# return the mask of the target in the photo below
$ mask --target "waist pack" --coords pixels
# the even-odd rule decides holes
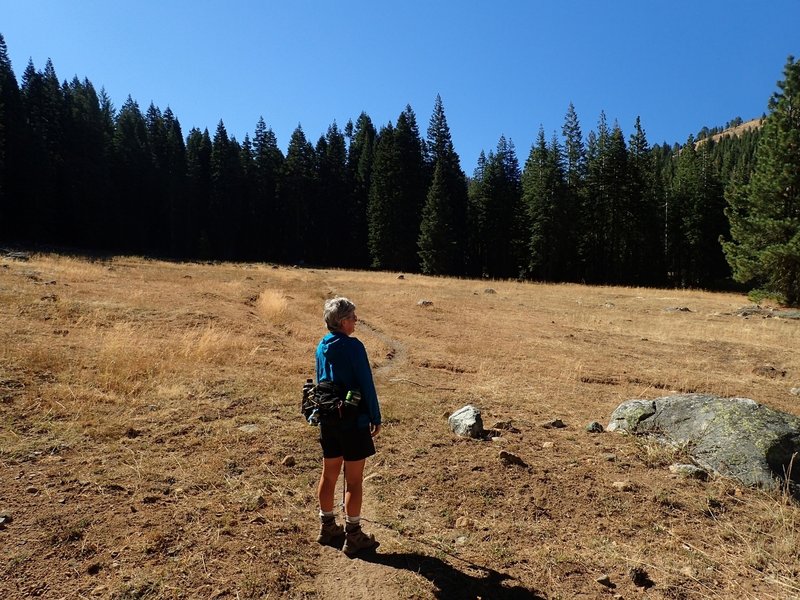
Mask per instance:
[[[318,425],[320,421],[336,419],[347,419],[356,417],[360,400],[360,394],[358,390],[349,390],[344,386],[324,380],[315,386],[306,384],[303,389],[303,399],[301,411],[305,419],[312,425]]]

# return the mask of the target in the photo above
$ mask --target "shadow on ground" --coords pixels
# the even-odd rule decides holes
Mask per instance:
[[[476,576],[461,571],[441,559],[417,553],[365,553],[358,557],[364,561],[399,569],[403,569],[417,573],[432,582],[437,588],[435,597],[444,600],[464,600],[480,598],[507,600],[546,600],[534,591],[518,586],[503,584],[512,579],[509,575],[483,567],[474,566],[475,570],[482,571],[485,576]]]

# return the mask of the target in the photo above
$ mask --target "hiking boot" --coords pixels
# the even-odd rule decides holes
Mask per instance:
[[[321,522],[320,532],[317,538],[317,542],[323,545],[332,545],[336,540],[340,540],[344,535],[344,530],[343,526],[336,523],[335,519],[326,520]]]
[[[374,534],[365,534],[359,525],[351,530],[345,532],[345,542],[342,549],[345,554],[349,556],[353,556],[357,553],[362,550],[372,549],[376,548],[379,544],[375,539]]]

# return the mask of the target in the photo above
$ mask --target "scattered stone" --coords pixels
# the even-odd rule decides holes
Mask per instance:
[[[762,365],[764,366],[755,367],[753,370],[753,374],[769,378],[774,379],[785,377],[787,373],[786,370],[778,369],[771,365]]]
[[[777,490],[784,486],[786,473],[791,471],[793,484],[800,483],[800,473],[791,470],[793,454],[800,452],[800,417],[771,409],[747,398],[723,398],[707,394],[678,394],[649,401],[633,400],[621,404],[612,414],[608,430],[648,436],[669,446],[687,449],[694,463],[709,472],[736,479],[745,485]]]
[[[551,441],[547,441],[542,443],[542,448],[545,449],[553,448],[555,444]]]
[[[612,589],[616,587],[614,583],[611,580],[608,574],[604,574],[595,580],[597,583],[606,587]]]
[[[141,432],[132,427],[130,427],[125,431],[125,436],[130,439],[138,438],[141,433]]]
[[[267,522],[265,517],[264,517],[260,515],[255,517],[249,522],[252,524],[264,525]]]
[[[455,545],[458,546],[462,546],[466,544],[468,539],[467,536],[460,536],[455,539]]]
[[[90,575],[97,575],[100,571],[102,566],[98,563],[92,563],[87,569],[87,573]]]
[[[41,297],[40,300],[42,301],[57,302],[59,297],[55,294],[48,294],[46,295]]]
[[[3,512],[1,513],[0,514],[0,530],[4,529],[5,527],[13,521],[13,519],[9,513]]]
[[[650,578],[646,570],[640,567],[632,567],[629,572],[630,580],[638,587],[644,588],[646,589],[654,586],[655,584]]]
[[[484,294],[496,294],[496,290],[495,290],[492,288],[487,288],[485,289],[484,290]]]
[[[616,462],[617,458],[616,454],[611,453],[607,453],[602,456],[603,459],[608,462]]]
[[[679,475],[685,478],[694,479],[705,481],[708,479],[708,473],[703,469],[691,464],[677,464],[670,465],[669,470],[671,473]]]
[[[480,410],[472,405],[466,405],[452,414],[448,419],[450,429],[456,434],[463,437],[482,438],[484,434],[482,419]]]
[[[666,312],[693,312],[687,307],[670,307],[665,309]]]
[[[34,486],[27,486],[25,490],[26,493],[35,494],[37,494],[39,490]]]
[[[540,426],[544,428],[550,429],[559,428],[565,428],[566,426],[561,419],[551,419],[553,420],[546,421],[541,423]]]
[[[603,425],[596,421],[591,421],[584,429],[589,433],[603,433],[604,429]]]
[[[295,456],[291,455],[286,455],[281,462],[282,465],[287,467],[291,467],[295,466],[296,462]]]
[[[159,498],[158,496],[150,495],[142,497],[142,504],[154,504],[158,502]]]
[[[620,491],[625,492],[632,491],[634,486],[630,482],[626,481],[616,481],[612,483],[612,487]]]
[[[255,433],[259,431],[259,426],[255,424],[247,424],[240,426],[236,429],[245,433]]]
[[[433,306],[433,301],[422,299],[417,302],[417,306],[424,307],[428,307]]]
[[[397,279],[400,280],[404,280],[405,278],[403,274],[399,274],[401,275],[398,275]]]
[[[797,396],[800,396],[800,387],[795,387],[790,389],[790,394]]]
[[[515,465],[525,467],[528,465],[517,455],[507,451],[501,450],[499,454],[500,459],[506,466]]]

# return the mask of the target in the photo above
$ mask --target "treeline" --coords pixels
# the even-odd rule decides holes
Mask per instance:
[[[50,60],[42,71],[29,62],[18,83],[0,35],[0,240],[11,243],[177,258],[257,261],[491,277],[624,284],[717,286],[731,279],[718,239],[728,233],[723,190],[730,180],[748,180],[760,131],[754,129],[735,138],[688,140],[683,145],[650,145],[638,119],[629,138],[601,113],[596,128],[584,136],[574,107],[569,105],[560,135],[540,133],[521,166],[513,143],[502,136],[493,151],[481,154],[476,171],[467,178],[453,146],[442,101],[438,96],[424,138],[410,105],[393,122],[377,127],[365,112],[341,129],[335,123],[313,144],[298,125],[284,155],[272,130],[262,118],[241,142],[229,136],[221,120],[213,134],[193,128],[185,137],[176,114],[151,105],[144,111],[131,97],[118,109],[86,79],[60,82]]]

